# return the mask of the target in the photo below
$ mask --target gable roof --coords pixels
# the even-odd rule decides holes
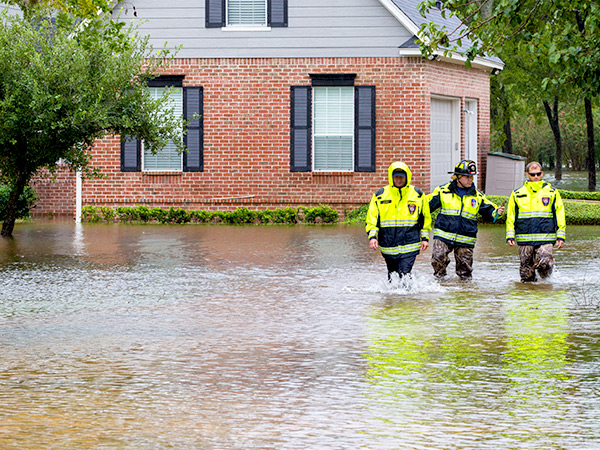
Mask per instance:
[[[465,30],[466,28],[456,16],[443,17],[440,11],[432,7],[425,18],[418,12],[418,4],[423,0],[379,0],[382,5],[414,36],[399,46],[399,54],[402,56],[420,56],[419,43],[423,40],[419,30],[422,24],[433,21],[441,27],[445,27],[448,31],[452,31],[456,29]],[[477,57],[472,61],[472,67],[503,70],[504,64],[501,59],[491,56]],[[453,51],[450,57],[445,57],[443,49],[433,52],[438,59],[461,63],[468,59],[459,53],[466,50],[472,42],[466,38],[462,40],[462,46],[459,47],[459,51]]]

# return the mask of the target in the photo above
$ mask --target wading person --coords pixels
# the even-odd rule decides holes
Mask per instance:
[[[450,261],[449,254],[453,251],[456,264],[456,274],[463,280],[470,280],[472,276],[473,254],[478,228],[476,215],[480,214],[491,221],[496,217],[504,212],[504,206],[498,207],[492,202],[487,199],[485,195],[476,189],[473,179],[476,172],[476,164],[469,160],[463,160],[456,165],[449,183],[439,186],[428,196],[430,212],[442,208],[435,220],[433,235],[432,264],[435,277],[440,278],[447,275],[447,267]]]
[[[393,162],[388,169],[388,185],[376,191],[370,202],[366,219],[366,231],[368,235],[370,248],[375,250],[379,248],[386,263],[388,272],[388,280],[391,281],[391,274],[395,272],[402,278],[411,272],[417,255],[428,247],[429,231],[431,227],[431,218],[426,195],[418,188],[411,186],[411,173],[407,165],[401,162]]]
[[[543,173],[541,164],[537,162],[530,162],[526,167],[525,173],[528,179],[522,187],[512,192],[508,204],[506,224],[506,241],[511,247],[518,243],[520,262],[520,274],[522,282],[531,282],[536,281],[536,269],[541,278],[547,278],[552,272],[554,264],[553,253],[553,244],[559,249],[564,245],[566,234],[566,223],[563,203],[559,192],[548,183],[542,180]]]

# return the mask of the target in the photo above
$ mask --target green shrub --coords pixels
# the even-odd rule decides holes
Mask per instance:
[[[16,219],[28,218],[33,204],[38,198],[34,191],[30,186],[26,186],[23,193],[19,198],[17,206],[17,210]],[[0,220],[4,220],[6,216],[6,210],[11,190],[11,188],[7,185],[0,185]]]
[[[303,207],[299,208],[303,215],[303,222],[308,223],[315,223],[319,222],[326,223],[333,223],[337,222],[339,218],[339,214],[332,208],[323,204],[318,207],[312,208],[307,208]]]
[[[351,224],[361,223],[365,223],[367,211],[368,209],[368,205],[364,205],[349,212],[346,212],[344,222]]]
[[[213,216],[212,212],[201,210],[197,210],[199,211],[190,211],[190,219],[194,221],[202,223],[206,223],[212,220]]]
[[[591,203],[572,201],[565,201],[565,215],[567,224],[584,225],[600,225],[600,203]]]
[[[100,211],[103,219],[107,222],[113,222],[115,218],[115,211],[113,208],[109,207],[100,207]]]
[[[191,219],[190,215],[185,209],[171,207],[168,211],[165,218],[166,223],[174,223],[179,224],[188,223]]]
[[[152,215],[151,210],[146,206],[140,205],[135,208],[135,212],[137,216],[138,217],[136,218],[142,222],[147,222],[151,220],[152,219]]]
[[[570,191],[559,189],[560,194],[563,199],[570,199],[591,200],[600,201],[600,192],[588,192]]]
[[[293,224],[298,222],[298,218],[299,212],[298,208],[287,207],[273,210],[267,210],[271,212],[270,219],[272,223],[281,224],[285,223],[289,224]]]
[[[167,223],[166,216],[167,218],[167,211],[164,210],[160,208],[151,208],[150,210],[150,214],[151,220],[153,220],[160,223]]]
[[[310,223],[336,223],[339,219],[339,215],[335,209],[325,205],[312,208],[301,207],[297,208],[286,207],[278,209],[253,211],[245,207],[230,211],[187,211],[183,209],[171,207],[167,211],[157,207],[150,209],[146,206],[128,207],[119,207],[115,209],[107,207],[84,206],[83,211],[83,220],[87,222],[113,221],[117,219],[123,222],[133,222],[137,221],[146,222],[172,223],[181,224],[191,222],[207,223],[212,222],[232,224],[270,223],[279,224],[289,223],[294,224],[299,222]]]
[[[567,224],[576,225],[600,225],[600,203],[585,202],[573,201],[568,199],[564,201],[565,207],[565,216]],[[345,223],[363,224],[365,223],[368,205],[364,205],[354,210],[347,214]],[[487,196],[488,199],[499,206],[506,202],[503,206],[508,207],[508,196]],[[502,216],[498,217],[495,223],[500,224],[505,224],[506,218],[506,212]],[[439,211],[439,209],[432,214],[433,222]],[[580,193],[583,194],[595,194],[593,193]]]
[[[116,210],[116,216],[118,217],[120,221],[125,222],[133,222],[139,220],[139,216],[136,209],[128,207],[118,207]]]
[[[86,222],[96,223],[102,221],[102,216],[100,210],[94,206],[87,205],[82,208],[82,220]]]

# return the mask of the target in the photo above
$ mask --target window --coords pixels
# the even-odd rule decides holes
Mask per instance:
[[[313,169],[317,171],[352,171],[354,167],[354,87],[313,87],[313,146],[314,150]]]
[[[246,30],[253,27],[259,30],[263,30],[267,27],[288,27],[288,0],[205,0],[205,26],[208,28],[226,28]]]
[[[186,150],[183,154],[178,154],[173,141],[154,155],[143,149],[143,143],[131,136],[121,135],[121,172],[139,172],[143,170],[147,172],[168,171],[199,172],[203,171],[203,88],[198,86],[183,87],[183,75],[162,75],[148,82],[148,89],[154,98],[160,97],[169,86],[173,86],[170,93],[170,100],[168,108],[173,108],[176,115],[183,117],[187,122],[187,129],[183,139]]]
[[[267,26],[267,4],[266,0],[227,0],[227,26]]]
[[[144,148],[144,144],[142,141],[143,154],[143,171],[182,171],[182,154],[178,152],[175,143],[171,141],[163,148],[154,154]],[[175,115],[179,117],[183,116],[183,92],[182,88],[173,88],[169,96],[169,103],[165,105],[165,109],[172,109]],[[150,87],[148,88],[153,99],[159,99],[163,94],[167,87]]]
[[[354,74],[327,75],[323,74],[311,74],[312,86],[292,86],[290,101],[290,171],[343,172],[368,172],[375,171],[375,86],[354,86]]]

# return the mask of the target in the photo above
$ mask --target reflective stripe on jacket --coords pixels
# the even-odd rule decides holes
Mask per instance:
[[[474,185],[470,187],[462,198],[457,193],[457,181],[455,180],[438,187],[428,196],[430,211],[433,212],[439,208],[441,209],[435,220],[434,229],[434,238],[439,239],[451,245],[456,245],[466,247],[474,247],[478,230],[477,217],[479,213],[489,220],[493,220],[497,207],[494,203],[488,200],[485,195],[476,189]]]
[[[528,181],[520,188],[512,192],[508,204],[506,226],[506,239],[515,239],[518,245],[532,245],[536,246],[549,243],[553,244],[558,240],[566,240],[566,224],[564,206],[559,192],[548,183],[543,181],[532,182]]]
[[[378,190],[373,196],[370,202],[366,218],[366,231],[370,239],[377,238],[382,255],[400,258],[414,255],[419,253],[421,240],[428,240],[431,227],[431,216],[429,210],[429,205],[423,192],[417,188],[410,186],[411,172],[405,163],[396,162],[391,165],[388,170],[389,185]],[[399,189],[393,185],[392,173],[394,169],[402,169],[407,173],[406,185]]]

